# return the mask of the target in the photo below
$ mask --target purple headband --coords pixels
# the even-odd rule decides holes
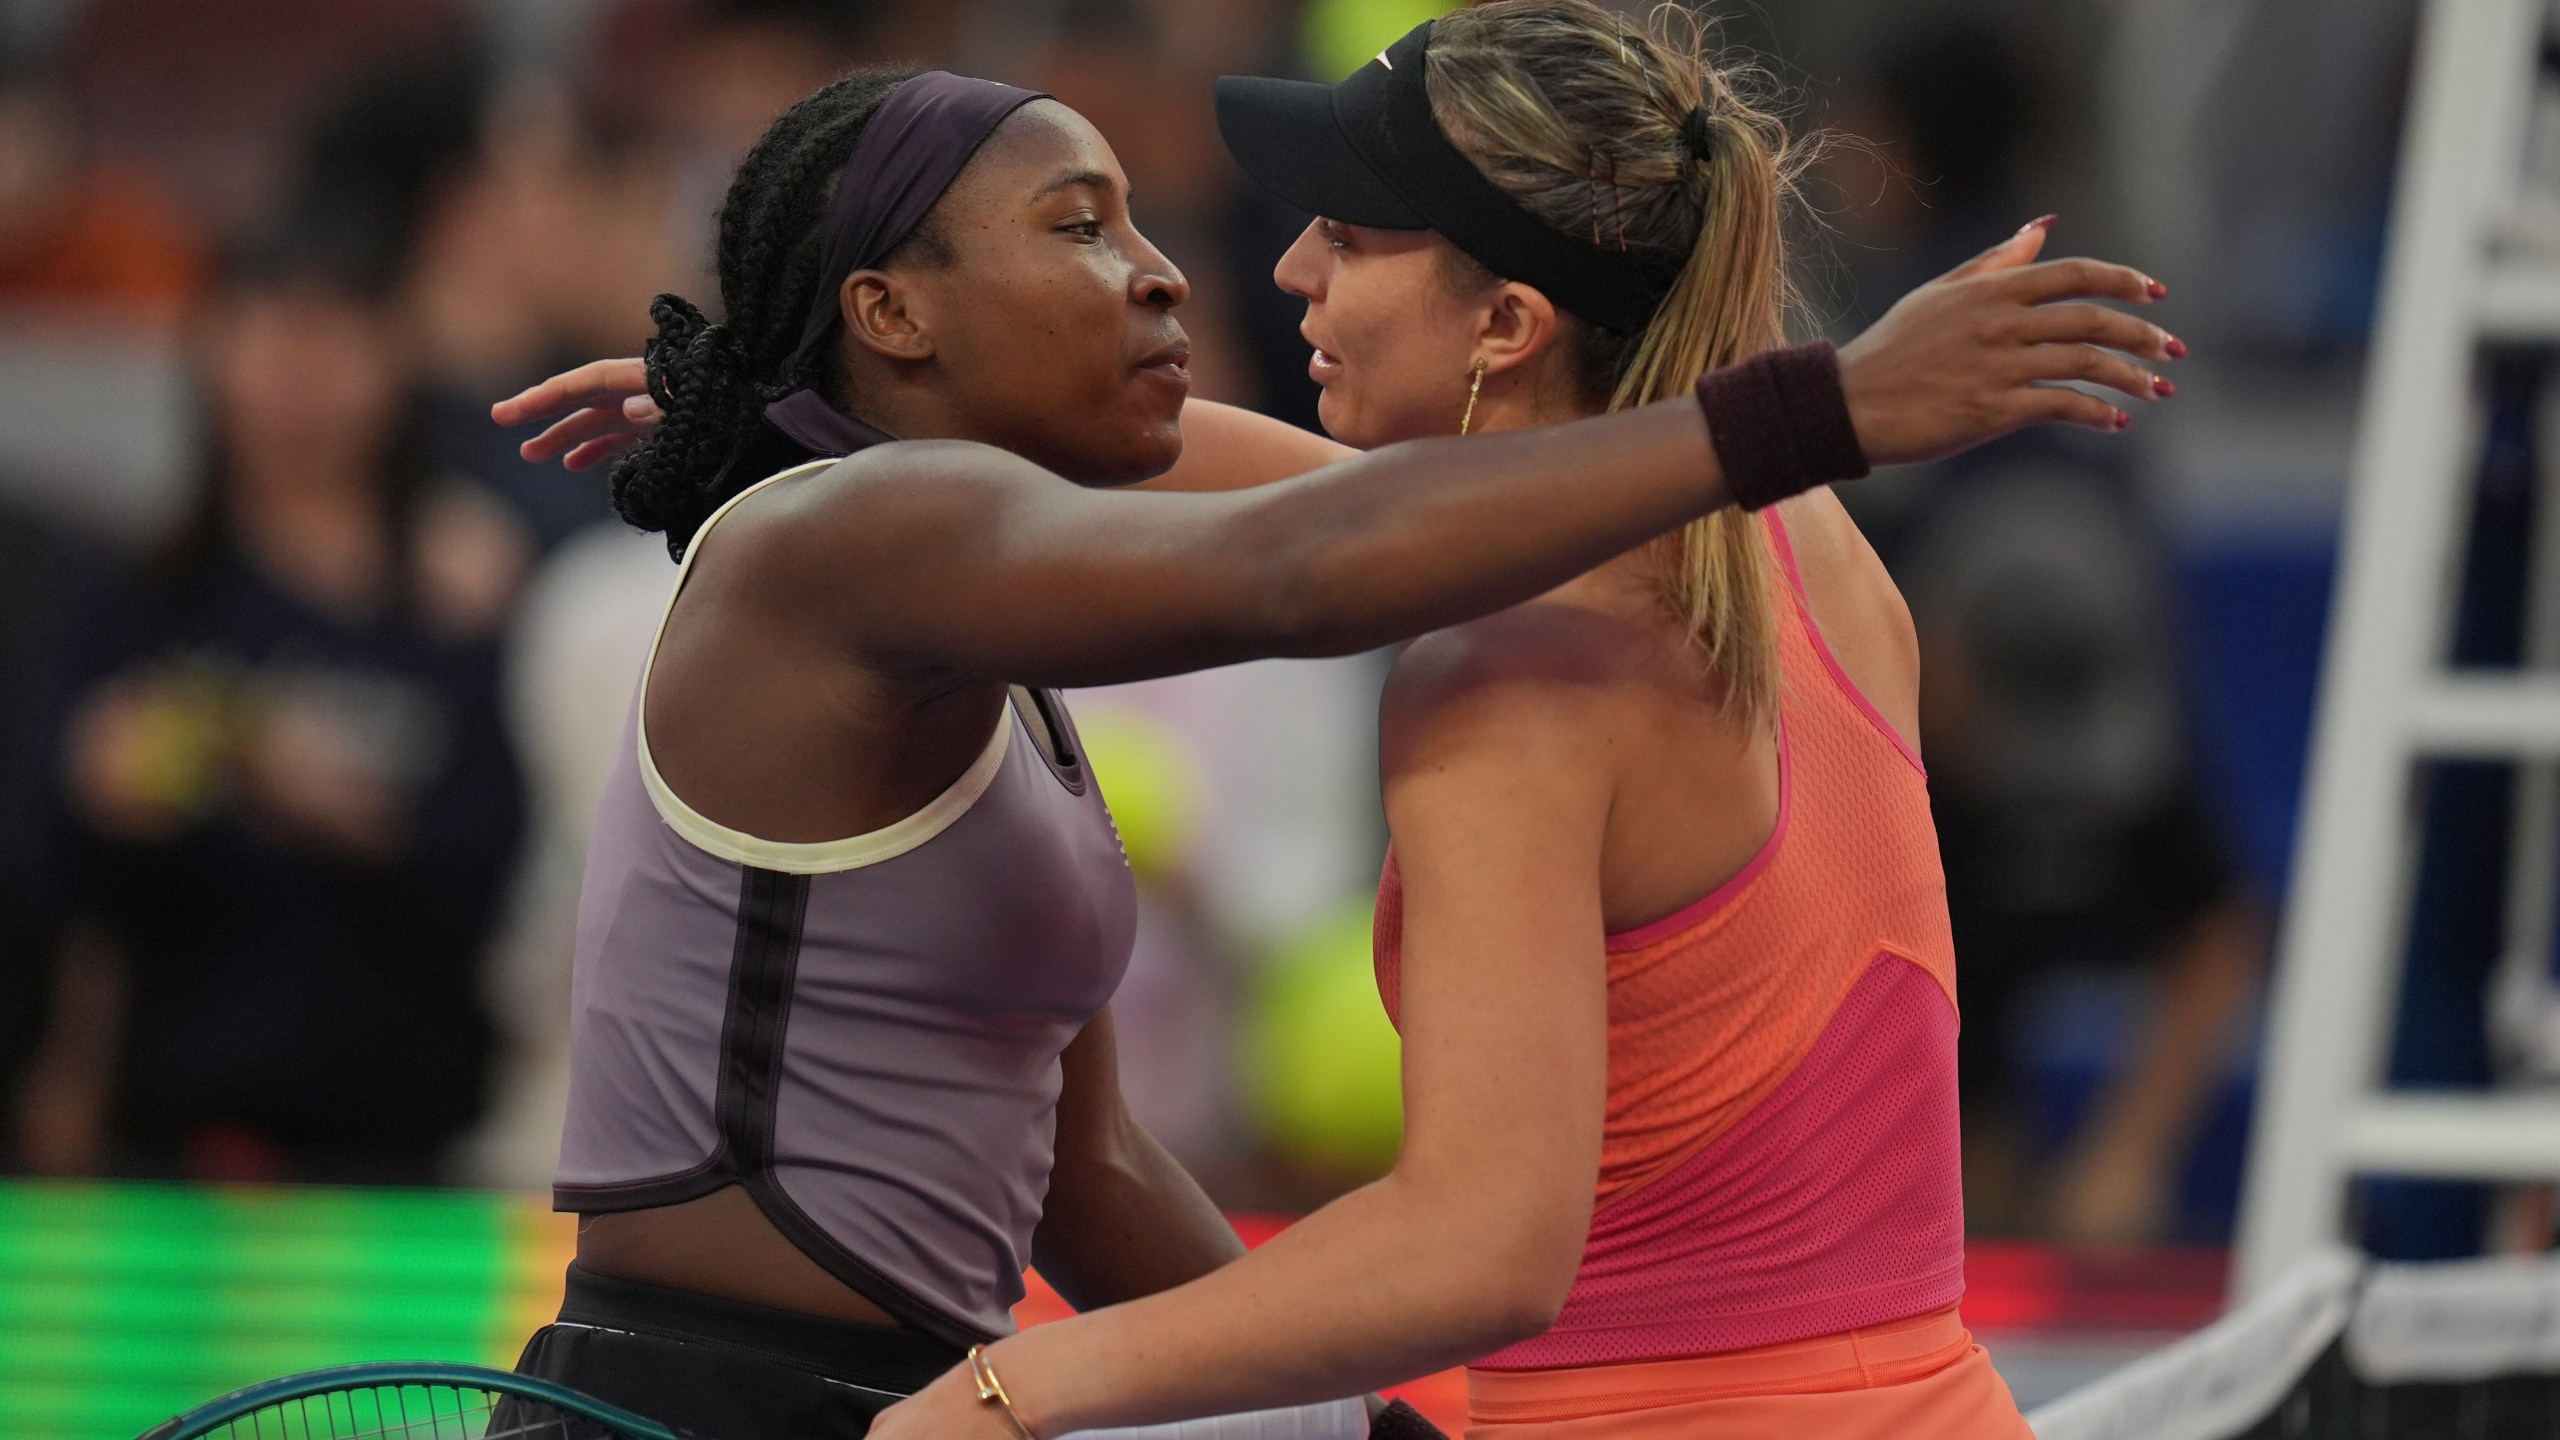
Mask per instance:
[[[898,85],[866,124],[840,175],[827,215],[819,285],[799,343],[784,372],[797,373],[840,322],[839,293],[846,277],[881,260],[916,229],[1003,118],[1044,94],[942,71],[928,71]],[[814,392],[801,388],[765,407],[768,420],[812,453],[841,455],[890,439],[884,433],[845,414]]]

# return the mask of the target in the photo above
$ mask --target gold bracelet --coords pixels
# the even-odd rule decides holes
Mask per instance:
[[[1029,1428],[1021,1419],[985,1351],[987,1346],[977,1345],[968,1350],[966,1358],[980,1404],[1000,1408],[1016,1432],[1025,1440],[1036,1440]]]

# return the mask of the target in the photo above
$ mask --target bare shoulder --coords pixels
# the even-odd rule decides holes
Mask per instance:
[[[992,445],[960,440],[919,440],[885,444],[852,455],[775,487],[768,515],[798,514],[802,518],[932,511],[1047,485],[1066,486],[1070,482],[1011,452]]]
[[[1918,641],[1909,609],[1888,571],[1846,509],[1828,489],[1818,489],[1781,504],[1779,511],[1815,625],[1858,687],[1889,712],[1908,736],[1915,725],[1920,663]]]
[[[725,548],[755,552],[766,563],[800,556],[822,564],[839,563],[871,552],[906,553],[919,543],[948,538],[953,527],[983,522],[1005,506],[1070,483],[1037,465],[999,447],[966,441],[924,440],[882,445],[788,477],[748,499],[722,527]]]
[[[1381,700],[1381,741],[1390,764],[1413,747],[1457,743],[1495,731],[1511,746],[1540,742],[1546,750],[1576,749],[1605,733],[1607,718],[1629,690],[1626,682],[1653,662],[1659,642],[1617,615],[1551,597],[1426,635],[1406,646],[1390,673]]]
[[[886,445],[780,476],[738,501],[716,527],[697,535],[690,546],[685,594],[716,596],[721,613],[771,632],[799,632],[830,653],[841,647],[851,618],[868,613],[882,586],[908,584],[926,558],[951,554],[1046,485],[1066,486],[1069,482],[1000,448],[958,441],[915,441]]]

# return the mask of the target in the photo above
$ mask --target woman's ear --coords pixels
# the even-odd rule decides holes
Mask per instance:
[[[1488,375],[1499,375],[1536,359],[1549,349],[1560,329],[1558,312],[1552,301],[1536,288],[1516,282],[1503,282],[1491,294],[1479,326],[1476,352],[1486,360]]]
[[[893,276],[878,270],[858,270],[845,279],[838,295],[846,333],[860,346],[887,359],[909,361],[929,359],[935,350],[932,334],[914,310],[907,287]]]

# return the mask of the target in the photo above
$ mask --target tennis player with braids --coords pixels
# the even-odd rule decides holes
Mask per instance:
[[[2162,354],[2155,328],[2072,297],[2147,298],[2143,276],[2090,261],[2033,264],[2039,229],[1913,295],[1846,350],[1777,350],[1776,134],[1696,64],[1578,3],[1490,5],[1418,31],[1336,91],[1251,81],[1221,95],[1230,138],[1250,170],[1326,216],[1281,267],[1308,305],[1328,425],[1368,454],[1184,397],[1180,274],[1130,226],[1119,167],[1092,128],[1056,102],[945,74],[852,76],[788,112],[745,161],[721,217],[722,326],[666,297],[640,403],[627,361],[575,371],[500,408],[508,422],[573,411],[526,450],[588,462],[650,429],[614,475],[623,514],[667,534],[685,562],[592,842],[575,983],[572,1093],[556,1201],[585,1217],[563,1317],[528,1346],[525,1368],[727,1440],[862,1431],[859,1417],[911,1390],[874,1435],[1031,1435],[1321,1402],[1560,1331],[1565,1349],[1523,1351],[1521,1415],[1640,1409],[1624,1370],[1762,1356],[1732,1374],[1794,1374],[1771,1356],[1805,1337],[1872,1353],[1902,1421],[2016,1422],[1952,1324],[1952,1130],[1933,1129],[1944,1011],[1943,939],[1916,771],[1843,674],[1906,720],[1911,676],[1891,591],[1827,497],[1767,508],[1820,485],[2050,419],[2119,428],[2112,405],[2037,382],[2071,376],[2153,394],[2151,373],[2092,345]],[[1130,881],[1055,687],[1107,683],[1269,655],[1342,653],[1449,626],[1410,652],[1388,703],[1389,797],[1407,898],[1400,976],[1411,1134],[1397,1170],[1247,1257],[1195,1187],[1130,1121],[1115,1089],[1107,1003],[1130,944]],[[1910,1073],[1821,1084],[1782,1114],[1825,1168],[1765,1182],[1732,1146],[1835,1049],[1874,1039]],[[1013,1337],[1005,1315],[1032,1260],[1087,1316]],[[1885,1215],[1835,1182],[1871,1159],[1917,1212]],[[1679,1212],[1612,1241],[1627,1204]],[[1781,581],[1791,532],[1807,587]]]

